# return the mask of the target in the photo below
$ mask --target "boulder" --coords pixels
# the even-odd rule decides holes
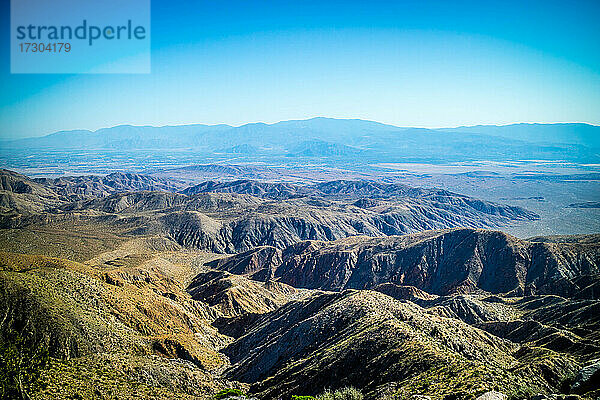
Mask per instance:
[[[500,392],[494,391],[489,391],[479,396],[476,400],[507,400],[507,395],[504,394]]]

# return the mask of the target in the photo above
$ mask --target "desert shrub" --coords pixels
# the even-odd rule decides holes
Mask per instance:
[[[509,400],[518,400],[527,399],[531,398],[536,395],[537,391],[533,388],[528,386],[521,386],[507,393],[507,395]]]
[[[49,360],[48,349],[41,343],[35,343],[30,340],[26,340],[20,333],[12,332],[12,337],[10,341],[0,337],[0,399],[29,399],[31,394],[40,388],[39,378],[42,371],[47,368]]]
[[[345,387],[335,391],[327,390],[323,393],[317,396],[315,400],[363,400],[364,396],[359,390],[353,387]]]
[[[246,397],[246,394],[241,391],[242,390],[232,388],[228,388],[228,389],[221,390],[220,392],[215,395],[214,399],[217,400],[222,400],[227,399],[233,397]]]

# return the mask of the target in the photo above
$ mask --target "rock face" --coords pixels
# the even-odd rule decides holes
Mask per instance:
[[[438,298],[438,296],[430,294],[413,286],[405,286],[392,283],[384,283],[374,287],[373,290],[383,293],[398,300],[408,300],[418,304],[422,303],[426,304]]]
[[[600,359],[598,359],[593,361],[588,365],[580,370],[575,378],[574,382],[571,386],[571,391],[575,393],[584,393],[591,390],[600,388]]]
[[[221,258],[207,263],[207,266],[220,270],[224,270],[239,275],[246,275],[253,279],[261,281],[266,281],[273,277],[273,267],[282,264],[282,251],[272,246],[260,246],[246,252],[240,253],[233,257]]]
[[[369,289],[385,283],[414,286],[431,294],[474,293],[482,291],[493,293],[534,294],[555,294],[568,297],[578,296],[590,286],[595,287],[600,263],[600,242],[566,243],[545,243],[520,240],[500,232],[466,229],[432,231],[398,237],[369,238],[365,237],[353,237],[332,242],[304,242],[289,247],[282,252],[282,262],[276,256],[271,263],[254,263],[251,269],[254,277],[271,275],[282,282],[298,287],[328,290],[342,290],[348,288]],[[243,257],[235,256],[219,262],[218,268],[243,272],[248,259],[248,253]],[[260,264],[265,271],[255,271]],[[590,278],[582,281],[582,275]]]

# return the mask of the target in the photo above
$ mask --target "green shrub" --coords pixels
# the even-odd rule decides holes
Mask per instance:
[[[359,390],[353,387],[345,387],[335,391],[327,390],[323,393],[317,396],[315,400],[363,400],[364,396]]]
[[[242,391],[238,389],[229,388],[227,389],[222,390],[214,396],[215,400],[220,400],[227,399],[231,397],[246,397],[246,394],[242,392]]]
[[[25,339],[20,333],[11,331],[12,335],[10,342],[0,336],[0,399],[29,399],[31,393],[35,393],[40,387],[39,377],[42,371],[48,367],[49,361],[49,357],[48,348],[43,343]]]
[[[292,395],[291,400],[315,400],[315,397],[311,396],[302,396]]]

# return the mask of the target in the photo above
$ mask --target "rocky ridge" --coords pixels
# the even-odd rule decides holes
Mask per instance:
[[[360,289],[371,289],[383,284],[409,285],[435,295],[485,292],[517,295],[530,294],[552,294],[570,297],[587,295],[596,299],[600,260],[600,247],[598,242],[554,243],[521,240],[497,231],[465,229],[430,231],[408,235],[373,238],[365,237],[352,237],[331,242],[315,241],[300,242],[280,251],[274,248],[261,248],[210,263],[211,267],[248,274],[254,278],[263,280],[267,277],[298,287],[327,290]]]

